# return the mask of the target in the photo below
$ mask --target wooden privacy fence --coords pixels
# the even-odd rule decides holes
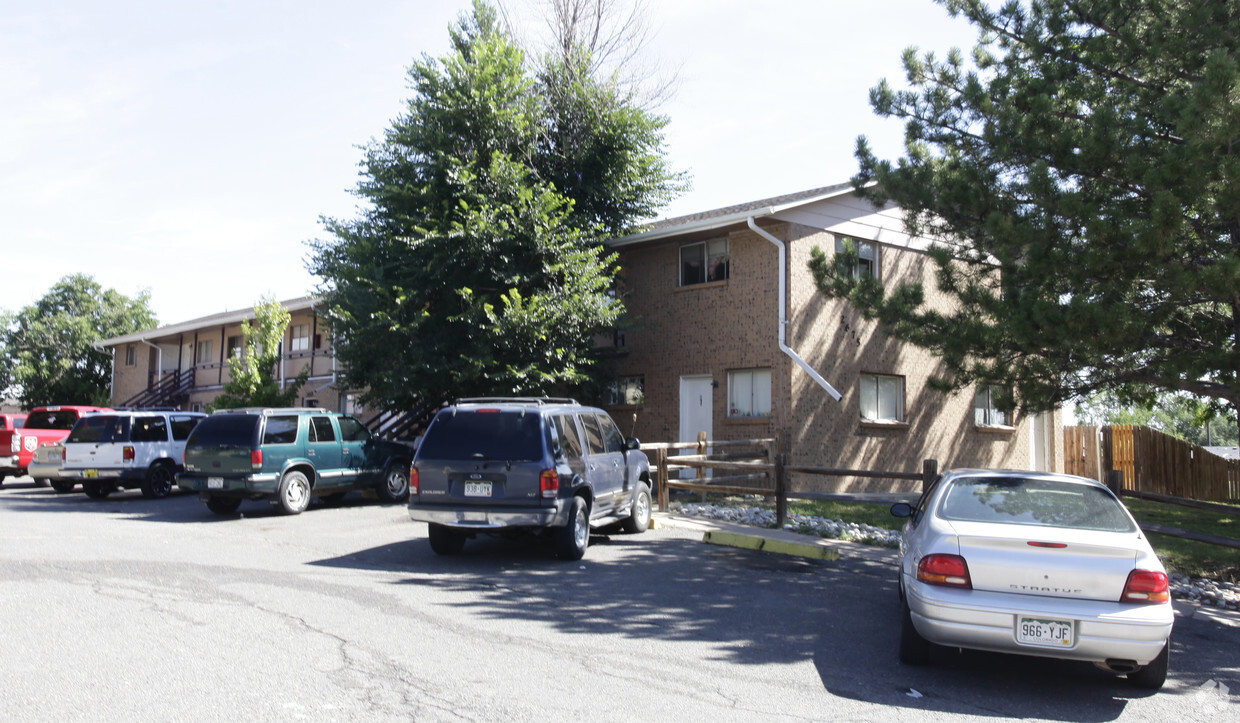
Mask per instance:
[[[827,476],[847,476],[920,480],[924,489],[938,475],[937,460],[924,460],[922,472],[896,472],[800,466],[787,466],[786,434],[775,438],[740,440],[707,440],[703,431],[696,442],[642,444],[641,450],[655,453],[655,471],[659,509],[666,512],[670,505],[670,490],[677,489],[725,494],[753,494],[774,497],[776,505],[776,522],[781,528],[786,520],[788,498],[821,498],[822,493],[788,491],[786,476],[790,473]],[[685,469],[695,469],[695,478],[680,478],[678,474]],[[668,454],[675,450],[693,450],[695,454]],[[726,472],[722,477],[713,472]]]
[[[1104,481],[1111,470],[1123,472],[1123,490],[1216,502],[1234,502],[1240,499],[1240,461],[1223,458],[1201,447],[1147,427],[1134,425],[1116,425],[1103,427],[1085,426],[1065,427],[1065,472]]]

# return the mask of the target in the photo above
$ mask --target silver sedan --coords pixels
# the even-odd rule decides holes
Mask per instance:
[[[1166,678],[1173,616],[1167,573],[1129,512],[1109,489],[1093,480],[1067,475],[1018,471],[965,469],[944,472],[913,504],[893,504],[892,515],[907,518],[901,542],[900,581],[902,621],[900,660],[908,665],[928,663],[931,644],[1092,662],[1102,668],[1127,677],[1141,687],[1160,689]]]

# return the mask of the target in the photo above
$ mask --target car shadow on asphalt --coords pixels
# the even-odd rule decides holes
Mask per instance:
[[[720,659],[742,665],[813,663],[825,690],[834,696],[921,711],[1000,718],[1023,717],[1068,721],[1108,721],[1120,717],[1128,701],[1152,694],[1084,663],[936,649],[932,664],[918,669],[897,662],[899,608],[891,566],[862,560],[820,561],[703,544],[695,539],[622,534],[593,535],[584,560],[568,562],[555,559],[548,540],[530,535],[508,539],[472,538],[459,556],[436,556],[424,538],[370,548],[345,556],[317,561],[316,565],[408,573],[399,583],[462,593],[457,604],[487,618],[541,622],[567,634],[615,635],[710,645]],[[619,555],[599,555],[597,549],[614,548]]]

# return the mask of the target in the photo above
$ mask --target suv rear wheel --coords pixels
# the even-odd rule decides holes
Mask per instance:
[[[295,470],[288,472],[282,477],[277,494],[277,502],[283,512],[292,515],[298,514],[307,508],[312,495],[310,483],[304,474]]]
[[[648,529],[650,521],[652,508],[650,487],[644,482],[639,482],[634,494],[629,517],[623,521],[623,529],[629,533],[641,533]]]
[[[92,499],[103,499],[110,495],[114,488],[111,483],[104,483],[96,481],[84,481],[82,484],[84,493]]]
[[[166,461],[157,461],[149,467],[140,487],[144,497],[150,499],[157,499],[165,497],[170,493],[174,480],[174,473],[171,464]]]
[[[51,482],[52,487],[55,491],[55,492],[63,494],[72,492],[76,484],[73,480],[66,480],[56,479]]]
[[[232,514],[237,511],[242,501],[240,498],[234,497],[210,496],[205,503],[209,510],[216,514],[223,515]]]
[[[466,539],[464,534],[443,525],[428,522],[428,536],[431,548],[437,555],[455,555],[462,551]]]
[[[561,528],[556,528],[554,534],[557,556],[565,560],[581,560],[588,545],[589,533],[589,511],[585,499],[579,496],[575,496],[570,504],[568,524]]]
[[[382,503],[389,504],[398,503],[406,500],[409,493],[409,467],[407,463],[403,465],[398,462],[392,462],[385,469],[379,482],[376,486],[376,493]]]

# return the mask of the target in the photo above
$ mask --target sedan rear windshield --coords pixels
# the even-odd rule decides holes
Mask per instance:
[[[542,427],[539,415],[527,412],[481,412],[441,413],[432,424],[419,449],[419,456],[427,459],[450,460],[488,459],[494,460],[535,461],[543,457]]]
[[[187,444],[203,446],[235,446],[252,447],[256,441],[256,429],[259,419],[258,415],[242,414],[225,414],[206,417],[194,427]]]
[[[948,520],[1031,525],[1117,532],[1135,532],[1136,527],[1117,499],[1104,489],[1085,484],[1035,478],[1007,478],[980,477],[955,479],[947,489],[938,510],[939,516]]]

